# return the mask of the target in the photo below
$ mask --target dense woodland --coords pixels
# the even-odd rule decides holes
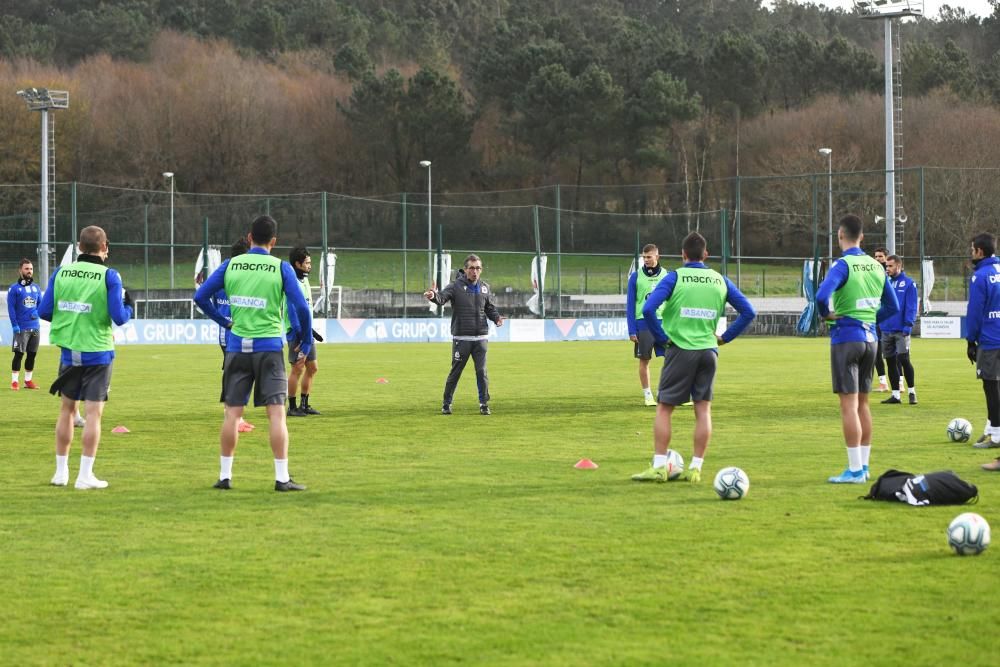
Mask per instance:
[[[181,191],[226,193],[326,191],[358,194],[420,192],[426,182],[419,160],[434,161],[435,192],[479,191],[547,185],[661,183],[670,194],[655,209],[669,211],[717,206],[729,193],[702,184],[740,174],[826,172],[816,147],[833,146],[836,171],[882,168],[882,25],[851,13],[779,0],[766,8],[757,0],[32,0],[3,0],[0,23],[0,89],[12,93],[0,96],[0,183],[35,183],[38,178],[37,119],[12,92],[27,85],[70,90],[71,109],[58,114],[59,180],[163,190],[162,171],[173,170]],[[940,16],[902,24],[904,112],[907,164],[984,167],[998,164],[992,147],[1000,144],[1000,0],[993,0],[994,14],[983,20],[946,7]]]

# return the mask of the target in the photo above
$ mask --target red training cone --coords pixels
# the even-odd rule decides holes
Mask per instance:
[[[378,377],[375,382],[379,384],[386,384],[389,382],[387,378],[383,377]]]
[[[123,425],[118,425],[120,426],[117,426],[112,429],[112,433],[130,433],[130,430]]]
[[[598,465],[594,462],[588,458],[584,458],[577,462],[574,466],[577,469],[597,469]]]

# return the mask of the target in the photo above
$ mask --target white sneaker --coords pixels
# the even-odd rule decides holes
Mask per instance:
[[[82,479],[78,477],[75,483],[75,488],[79,490],[102,489],[108,487],[108,482],[97,479],[94,475],[87,479]]]
[[[74,417],[74,427],[81,428],[85,426],[86,422],[85,418],[79,415]]]
[[[56,472],[52,478],[50,484],[54,486],[67,486],[68,482],[69,472],[62,474]]]

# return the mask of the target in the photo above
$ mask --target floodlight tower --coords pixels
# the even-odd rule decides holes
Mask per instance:
[[[892,41],[892,21],[897,18],[923,16],[923,0],[854,0],[854,7],[860,13],[862,18],[884,21],[884,68],[885,84],[884,93],[885,115],[885,182],[886,204],[885,210],[886,232],[886,248],[890,254],[896,254],[896,195],[895,171],[897,160],[897,149],[895,140],[896,122],[901,122],[901,118],[894,122],[893,54]]]
[[[59,91],[42,88],[26,88],[15,93],[25,101],[30,111],[39,111],[41,115],[41,203],[39,225],[39,245],[38,250],[39,284],[46,285],[49,275],[50,257],[54,260],[54,253],[49,243],[55,236],[55,152],[54,117],[49,114],[49,110],[67,109],[69,105],[69,95],[67,91]],[[52,211],[52,222],[50,226],[50,207]]]

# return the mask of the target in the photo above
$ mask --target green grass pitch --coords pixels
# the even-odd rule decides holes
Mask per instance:
[[[220,351],[212,346],[120,347],[96,470],[111,488],[87,492],[49,487],[56,399],[41,391],[3,394],[0,449],[5,471],[0,512],[0,560],[5,582],[0,624],[0,662],[13,665],[328,664],[652,665],[777,664],[800,665],[995,664],[997,545],[978,558],[952,556],[944,528],[964,507],[919,508],[857,500],[868,488],[825,484],[846,463],[825,340],[744,338],[722,349],[714,409],[715,430],[702,484],[641,485],[627,479],[650,463],[653,408],[643,408],[630,343],[494,344],[489,352],[494,415],[478,416],[471,364],[459,387],[452,417],[437,414],[450,351],[446,344],[321,346],[312,403],[325,414],[290,422],[292,475],[310,488],[303,494],[275,494],[263,410],[247,410],[257,429],[239,439],[232,492],[211,490],[218,469]],[[944,428],[951,417],[968,417],[979,434],[985,403],[961,341],[913,341],[920,405],[875,405],[874,471],[952,469],[981,488],[978,511],[1000,531],[1000,475],[979,470],[990,454],[947,441]],[[737,502],[717,501],[710,484],[716,470],[729,464],[744,468],[752,481],[749,497]],[[678,410],[674,446],[689,459],[692,414]],[[43,349],[36,370],[41,385],[51,381],[57,353]],[[572,468],[584,456],[601,465],[590,472]],[[79,439],[70,458],[72,477],[78,468]],[[119,423],[132,433],[109,433]]]

